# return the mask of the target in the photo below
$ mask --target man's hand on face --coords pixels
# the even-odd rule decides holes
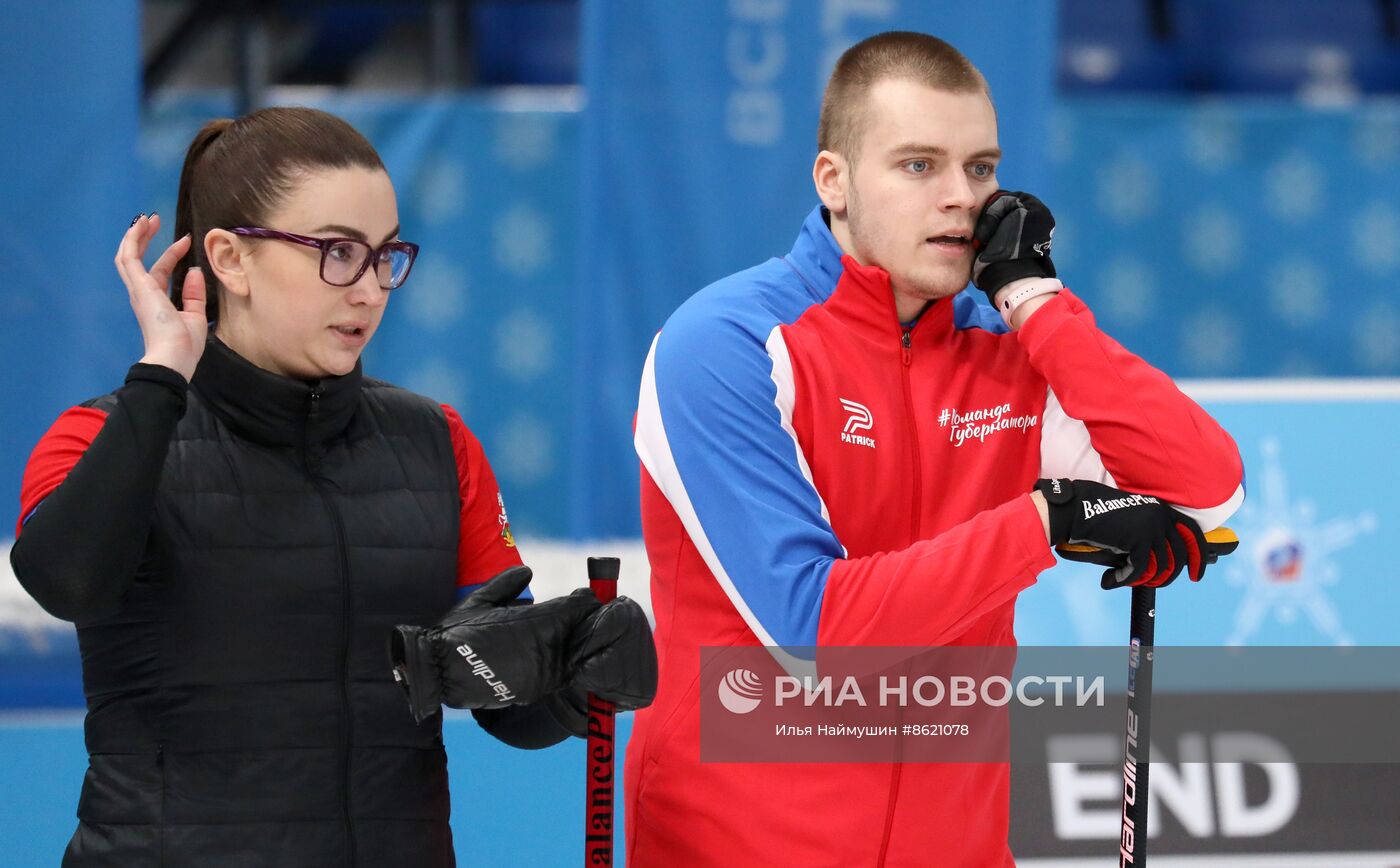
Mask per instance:
[[[973,234],[973,247],[977,253],[972,266],[972,282],[986,293],[993,306],[997,306],[997,293],[1014,281],[1024,278],[1056,277],[1056,271],[1050,256],[1055,221],[1050,211],[1039,199],[1028,193],[999,190],[986,202]]]

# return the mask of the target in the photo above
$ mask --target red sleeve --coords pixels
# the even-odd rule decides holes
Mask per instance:
[[[820,646],[940,646],[962,634],[979,618],[1014,600],[1021,591],[1034,584],[1039,573],[1055,565],[1038,511],[1027,494],[985,511],[933,538],[917,542],[902,550],[833,561],[823,594],[817,641]]]
[[[456,461],[461,499],[460,529],[458,553],[458,587],[477,584],[512,566],[522,565],[522,561],[513,537],[498,484],[480,443],[453,408],[444,403],[443,408],[448,419]]]
[[[1050,300],[1028,318],[1017,333],[1033,367],[1045,378],[1068,415],[1086,424],[1092,444],[1120,489],[1156,495],[1179,506],[1232,512],[1243,498],[1243,465],[1237,446],[1227,432],[1197,404],[1178,389],[1169,377],[1133,354],[1097,328],[1092,312],[1067,289]]]
[[[94,440],[106,421],[108,413],[93,408],[75,407],[64,412],[41,438],[31,454],[23,474],[20,498],[21,504],[16,536],[21,532],[25,521],[45,498],[61,484]]]

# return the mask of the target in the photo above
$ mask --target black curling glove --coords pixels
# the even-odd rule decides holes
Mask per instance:
[[[514,604],[533,576],[528,567],[513,567],[499,574],[457,604],[433,627],[399,625],[390,635],[390,652],[395,678],[406,691],[415,720],[422,721],[444,704],[457,708],[488,709],[536,702],[559,690],[569,679],[570,638],[601,605],[589,589],[580,589],[567,596],[531,605]]]
[[[560,723],[576,735],[586,736],[586,694],[591,692],[597,697],[613,703],[617,711],[629,711],[648,706],[654,698],[657,685],[657,659],[650,625],[640,605],[625,596],[612,600],[590,616],[571,638],[569,645],[568,667],[573,674],[568,686],[549,700],[548,707]]]

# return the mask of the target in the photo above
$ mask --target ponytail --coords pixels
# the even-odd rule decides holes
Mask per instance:
[[[173,271],[170,293],[172,301],[178,309],[182,309],[182,289],[186,274],[192,267],[205,265],[204,256],[203,232],[195,233],[196,225],[193,197],[196,166],[206,151],[235,120],[227,118],[209,120],[198,132],[189,146],[180,174],[175,217],[174,236],[177,240],[187,234],[192,234],[189,250],[177,263]],[[205,272],[209,290],[206,305],[208,319],[213,322],[218,316],[218,295],[215,282],[206,267]]]

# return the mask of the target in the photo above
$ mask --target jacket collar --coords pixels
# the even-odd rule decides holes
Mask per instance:
[[[897,339],[904,329],[898,320],[889,273],[877,266],[865,266],[843,253],[829,227],[826,206],[818,205],[807,217],[787,259],[796,272],[816,293],[830,311],[868,337],[877,340]],[[952,321],[953,300],[946,298],[927,305],[914,328],[921,333],[945,332]],[[942,322],[942,327],[928,324]]]
[[[825,301],[834,290],[842,274],[842,252],[828,225],[826,207],[818,204],[808,215],[786,260],[819,299]]]
[[[349,374],[309,382],[278,375],[259,368],[239,355],[211,334],[191,383],[201,400],[237,434],[253,441],[274,446],[320,446],[344,431],[357,408],[362,380],[362,369],[359,360]]]

